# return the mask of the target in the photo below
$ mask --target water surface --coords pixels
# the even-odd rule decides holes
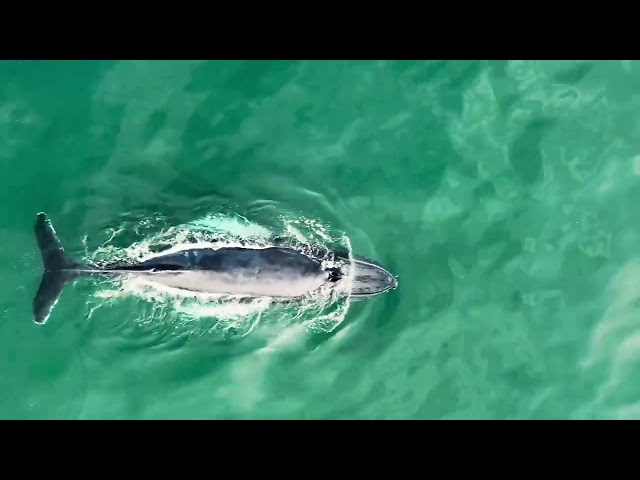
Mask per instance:
[[[640,418],[639,230],[635,205],[640,204],[640,63],[629,61],[307,61],[303,62],[7,61],[0,63],[0,163],[3,173],[1,239],[0,418],[144,419],[169,418],[441,419],[468,418]],[[282,234],[349,246],[354,252],[376,259],[398,276],[400,288],[371,301],[333,306],[321,312],[242,311],[239,305],[225,311],[196,303],[172,303],[162,296],[139,294],[135,287],[80,281],[67,287],[48,322],[40,327],[31,321],[31,301],[40,280],[41,264],[33,233],[35,214],[46,211],[69,254],[83,259],[131,254],[200,229],[223,238],[259,238]]]

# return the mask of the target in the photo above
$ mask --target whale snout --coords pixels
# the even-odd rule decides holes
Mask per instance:
[[[353,270],[352,279],[351,296],[355,298],[367,298],[375,296],[395,288],[398,286],[397,279],[385,268],[381,265],[377,263],[360,256],[354,256],[353,261]]]

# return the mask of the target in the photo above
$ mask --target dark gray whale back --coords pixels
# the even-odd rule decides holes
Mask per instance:
[[[179,270],[190,271],[196,270],[222,272],[257,271],[288,271],[295,272],[300,275],[313,274],[322,272],[321,263],[290,248],[276,247],[258,248],[225,247],[217,249],[198,248],[157,256],[133,265],[117,265],[102,267],[106,270],[117,270],[140,271],[152,269],[158,271],[175,271]]]

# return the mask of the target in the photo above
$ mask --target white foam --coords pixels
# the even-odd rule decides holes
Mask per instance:
[[[106,243],[91,257],[111,260],[115,257],[141,261],[194,248],[219,249],[229,247],[237,247],[261,249],[276,245],[268,240],[276,234],[290,239],[292,248],[307,254],[305,246],[296,243],[313,244],[327,248],[327,254],[337,243],[348,251],[349,261],[338,261],[329,256],[317,259],[326,267],[340,265],[347,275],[336,290],[324,289],[309,295],[301,303],[282,305],[270,297],[250,298],[237,295],[219,295],[181,290],[156,283],[152,279],[134,275],[121,277],[119,288],[103,290],[97,293],[100,298],[113,300],[123,297],[132,296],[154,304],[153,315],[157,311],[188,322],[204,318],[214,318],[221,329],[234,328],[243,331],[245,335],[253,331],[267,312],[280,325],[285,326],[295,322],[306,329],[326,331],[332,330],[342,322],[349,308],[349,302],[344,293],[350,291],[351,281],[349,274],[352,255],[349,239],[343,235],[331,235],[328,228],[318,221],[305,218],[282,218],[282,231],[274,231],[239,216],[209,215],[188,224],[168,228],[127,248],[117,248]],[[157,243],[170,244],[170,248],[157,252],[150,248]],[[132,226],[118,228],[118,233],[123,233]],[[148,323],[150,318],[139,318],[143,322]],[[271,315],[275,308],[278,312]]]

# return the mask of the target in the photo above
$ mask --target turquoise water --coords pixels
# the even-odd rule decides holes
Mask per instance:
[[[0,373],[0,417],[37,419],[293,418],[388,419],[619,419],[640,417],[640,263],[637,255],[640,233],[635,206],[640,200],[640,63],[631,61],[397,61],[213,62],[107,61],[85,62],[4,61],[0,63],[0,163],[2,170]],[[46,325],[33,324],[31,303],[43,271],[32,228],[38,211],[46,211],[68,253],[79,260],[134,258],[172,243],[200,241],[266,243],[273,235],[342,247],[381,262],[398,277],[399,288],[367,302],[345,302],[272,309],[258,303],[208,304],[198,299],[178,298],[135,284],[82,279],[66,287]]]

